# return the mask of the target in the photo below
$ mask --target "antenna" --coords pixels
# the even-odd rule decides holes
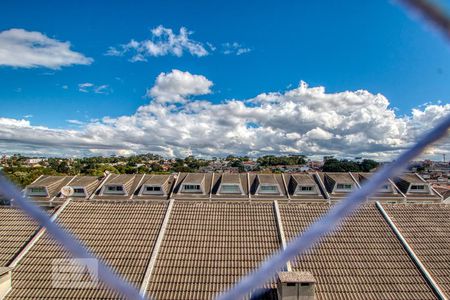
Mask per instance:
[[[73,195],[74,194],[74,190],[73,187],[69,186],[65,186],[61,188],[61,194],[66,197],[69,197]]]

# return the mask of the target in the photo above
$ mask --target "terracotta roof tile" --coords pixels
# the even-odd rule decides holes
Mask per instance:
[[[383,207],[408,243],[428,271],[446,295],[450,298],[450,205],[438,204],[431,204],[423,205],[417,204],[393,205],[383,204]]]
[[[228,288],[244,275],[258,266],[263,259],[280,247],[272,204],[232,203],[184,203],[176,202],[173,208],[171,216],[148,289],[150,295],[158,299],[211,299],[218,293]]]
[[[104,203],[98,202],[76,201],[70,203],[58,218],[58,222],[70,231],[97,256],[113,269],[138,288],[142,281],[166,208],[166,204],[147,202],[110,202]],[[118,295],[108,289],[101,284],[80,288],[55,288],[52,276],[53,267],[56,259],[70,258],[69,254],[45,233],[26,255],[13,272],[12,291],[8,296],[9,299],[118,299]]]
[[[317,281],[316,294],[318,300],[325,299],[435,299],[435,296],[396,237],[374,205],[369,205],[362,208],[355,214],[348,218],[337,232],[325,238],[314,248],[292,262],[293,271],[306,271],[312,273]],[[280,211],[286,235],[288,240],[292,238],[329,209],[329,205],[311,204],[307,205],[285,204],[280,204]]]
[[[31,220],[23,213],[20,210],[13,207],[5,206],[0,206],[0,267],[6,267],[18,253],[39,229],[37,224]]]

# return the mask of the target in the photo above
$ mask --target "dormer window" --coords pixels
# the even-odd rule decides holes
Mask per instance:
[[[423,185],[411,185],[411,190],[420,191],[421,191],[425,190],[425,186]]]
[[[316,194],[316,191],[314,186],[298,186],[295,192],[295,194]]]
[[[278,187],[274,185],[261,185],[259,189],[259,193],[275,194],[279,194]]]
[[[80,187],[74,187],[73,189],[74,191],[73,196],[85,197],[86,196],[85,189]]]
[[[183,192],[201,192],[201,188],[199,184],[187,184],[183,185]]]
[[[153,195],[160,195],[164,194],[162,189],[161,186],[149,185],[145,185],[147,186],[144,186],[142,194]]]
[[[240,194],[242,193],[239,185],[233,184],[222,184],[219,192],[221,193],[230,194]]]
[[[28,187],[27,194],[29,196],[42,196],[46,197],[47,195],[47,189],[44,187],[30,187],[29,189]]]
[[[161,187],[159,186],[146,186],[146,191],[149,192],[159,192],[161,191]]]
[[[429,193],[428,186],[421,184],[411,184],[410,189],[409,191],[413,193]]]
[[[348,191],[352,189],[352,185],[350,184],[343,184],[339,183],[336,185],[336,189],[339,190],[344,191]]]
[[[105,189],[104,194],[111,194],[124,195],[124,189],[122,185],[107,185]]]

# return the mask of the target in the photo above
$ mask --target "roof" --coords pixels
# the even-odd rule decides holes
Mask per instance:
[[[243,202],[239,203],[187,202],[175,202],[160,250],[154,271],[152,275],[148,289],[150,295],[156,299],[211,299],[220,292],[224,291],[239,280],[242,276],[254,269],[270,254],[276,251],[280,246],[272,204]],[[274,287],[272,283],[265,286],[269,288]]]
[[[373,203],[362,208],[355,214],[346,219],[338,231],[325,238],[311,250],[291,262],[293,271],[306,271],[312,273],[316,280],[316,299],[336,299],[336,294],[339,293],[339,299],[437,299],[427,283],[399,241]],[[331,206],[327,204],[280,204],[279,207],[285,233],[288,240],[305,230],[310,223],[327,211]]]
[[[325,173],[324,173],[326,177],[328,177],[335,181],[336,183],[340,183],[355,184],[355,182],[349,173],[333,173],[327,172]]]
[[[247,173],[232,174],[226,173],[214,173],[212,185],[211,198],[216,200],[221,199],[234,200],[232,201],[249,200],[248,191],[249,191],[248,184],[248,177]],[[239,185],[242,189],[243,194],[239,193],[234,194],[230,193],[220,193],[220,186],[223,184],[230,184]]]
[[[413,173],[404,173],[400,175],[397,177],[409,183],[418,183],[422,184],[427,183],[423,181],[417,174]]]
[[[57,219],[97,256],[101,259],[116,272],[134,285],[139,288],[145,274],[149,259],[163,219],[167,205],[162,203],[146,202],[115,202],[71,201]],[[9,299],[37,298],[42,299],[119,299],[119,296],[101,284],[96,284],[83,288],[74,288],[62,286],[54,286],[53,270],[55,261],[71,257],[45,233],[36,243],[19,263],[13,271],[12,284],[13,289],[7,297]]]
[[[208,200],[211,190],[213,173],[180,173],[177,179],[175,186],[173,190],[173,198],[181,200],[199,200],[201,199]],[[191,193],[182,191],[182,184],[197,184],[202,185],[203,193]]]
[[[106,200],[110,199],[121,200],[130,200],[137,191],[139,184],[145,175],[143,174],[110,174],[110,176],[105,179],[103,187],[95,192],[93,199],[98,200]],[[124,187],[125,195],[113,195],[106,193],[100,193],[107,185],[123,185]]]
[[[395,205],[383,204],[383,207],[414,252],[424,265],[433,278],[441,288],[448,298],[450,298],[450,269],[449,265],[450,257],[450,205],[440,204],[399,204]]]
[[[225,174],[227,173],[220,175],[221,177],[221,184],[241,184],[241,178],[240,174]]]
[[[146,175],[142,183],[144,185],[162,185],[167,182],[170,178],[172,176],[168,175],[161,175],[158,174],[154,175]]]
[[[316,183],[312,177],[312,175],[307,173],[301,173],[299,174],[292,174],[291,177],[298,185],[316,185]]]
[[[99,178],[96,176],[77,176],[71,181],[69,185],[72,186],[76,186],[85,187],[95,183],[97,183],[99,182]]]
[[[46,187],[51,185],[60,183],[64,180],[65,176],[43,176],[37,180],[33,183],[30,184],[26,187],[30,188],[35,187],[40,187],[44,186]]]
[[[184,179],[183,184],[202,184],[205,178],[205,174],[203,173],[188,173],[186,177]]]
[[[123,185],[128,183],[134,179],[136,175],[134,174],[112,174],[112,176],[106,181],[105,185],[111,185],[116,184],[118,185],[123,184]]]
[[[263,184],[278,185],[278,183],[276,179],[274,174],[257,174],[257,179],[258,177],[259,184]]]
[[[315,283],[316,281],[314,277],[311,273],[307,272],[278,272],[278,277],[281,283]]]
[[[283,179],[282,174],[267,174],[249,173],[250,189],[250,193],[251,199],[256,200],[266,200],[271,199],[288,200],[287,193]],[[277,185],[279,187],[281,195],[268,194],[258,193],[257,195],[257,191],[261,184],[273,185]]]
[[[37,231],[39,229],[38,225],[18,209],[10,206],[0,206],[0,267],[6,267],[14,258]]]
[[[281,248],[281,240],[274,203],[270,202],[231,201],[195,201],[175,200],[166,225],[162,223],[168,208],[167,201],[135,201],[106,199],[93,201],[71,200],[56,220],[67,228],[96,255],[120,275],[139,288],[148,269],[150,257],[156,258],[147,289],[150,295],[158,299],[208,299],[227,289],[243,276],[258,266],[269,255]],[[281,275],[281,280],[304,280],[308,271],[316,281],[316,300],[341,299],[351,300],[368,299],[436,299],[435,295],[415,264],[374,203],[369,203],[352,215],[331,235],[322,239],[315,247],[292,261],[292,270],[298,275]],[[383,205],[385,209],[429,272],[447,295],[450,289],[450,246],[450,205],[412,205]],[[12,291],[6,299],[119,299],[118,295],[101,285],[80,289],[53,286],[52,275],[55,260],[70,256],[45,233],[30,249],[12,272]],[[324,203],[291,203],[279,201],[280,223],[288,240],[303,232],[311,223],[329,210],[331,205]],[[0,207],[0,216],[14,216],[0,219],[0,255],[15,238],[22,236],[22,231],[28,228],[27,222],[21,223],[23,215],[12,207]],[[8,257],[9,262],[37,230],[35,226],[14,248]],[[269,298],[274,298],[275,278],[262,287]],[[157,235],[162,239],[157,256],[153,256]]]

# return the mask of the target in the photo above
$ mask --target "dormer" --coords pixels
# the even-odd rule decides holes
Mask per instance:
[[[317,185],[311,176],[312,175],[304,173],[306,174],[293,174],[290,178],[290,182],[289,182],[291,194],[295,196],[306,195],[320,195],[320,191]]]
[[[70,197],[88,198],[93,191],[94,193],[94,191],[99,184],[99,178],[94,176],[78,176],[73,179],[73,180],[69,182],[67,186],[73,188],[74,193]],[[61,191],[65,188],[64,186],[61,190]],[[61,195],[63,195],[62,191]]]
[[[62,184],[66,177],[60,176],[47,176],[38,180],[34,183],[27,186],[26,191],[26,195],[30,197],[49,197],[50,195],[59,191],[59,186]]]
[[[102,188],[100,194],[102,196],[128,196],[129,192],[129,190],[134,180],[135,175],[121,174],[123,175],[112,175],[107,181]]]
[[[200,194],[205,194],[205,175],[203,174],[193,173],[189,173],[184,179],[181,185],[180,189],[178,193]]]
[[[430,184],[414,173],[405,173],[396,178],[395,181],[397,185],[406,195],[410,194],[429,195],[433,193],[430,187]]]
[[[216,194],[218,195],[225,194],[233,194],[244,195],[244,191],[242,186],[241,177],[239,174],[222,174],[220,184],[218,190]]]
[[[416,193],[430,194],[429,184],[423,183],[413,183],[411,184],[410,184],[407,194]]]
[[[349,173],[325,173],[324,178],[324,183],[327,189],[328,193],[334,194],[337,193],[347,193],[351,192],[355,189],[357,188],[356,183],[353,179]]]
[[[283,195],[282,190],[274,174],[258,174],[255,179],[257,187],[255,194],[256,195]]]
[[[159,195],[166,196],[168,191],[168,187],[170,179],[170,175],[148,175],[145,177],[147,177],[142,184],[141,188],[139,192],[139,196],[152,195]]]

